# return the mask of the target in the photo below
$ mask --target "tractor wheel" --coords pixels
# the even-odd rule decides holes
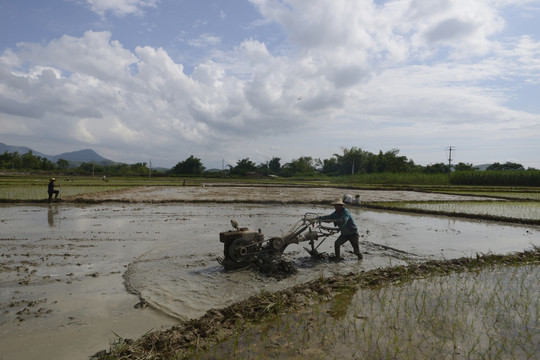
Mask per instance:
[[[256,246],[250,241],[245,239],[239,238],[234,240],[229,244],[228,249],[226,256],[233,261],[237,263],[247,263],[253,261],[254,257],[253,251],[254,253],[256,250]]]

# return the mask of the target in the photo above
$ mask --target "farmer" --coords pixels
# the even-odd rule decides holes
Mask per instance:
[[[55,190],[55,183],[56,179],[54,177],[50,179],[48,186],[48,201],[51,202],[53,194],[55,195],[55,199],[57,199],[59,194],[59,190]]]
[[[331,214],[326,216],[320,216],[317,220],[324,222],[333,222],[338,227],[341,234],[334,243],[335,251],[335,260],[340,262],[340,248],[345,242],[350,241],[354,251],[360,261],[363,257],[359,249],[359,236],[357,227],[348,209],[345,208],[345,205],[340,198],[338,201],[331,203],[334,207],[335,211]]]

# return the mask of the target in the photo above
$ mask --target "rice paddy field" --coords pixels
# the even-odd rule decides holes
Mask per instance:
[[[401,202],[385,203],[384,206],[398,210],[410,211],[411,210],[420,210],[429,213],[467,216],[471,215],[489,218],[497,218],[521,222],[524,220],[536,221],[540,219],[540,201],[488,201],[484,202],[480,201],[461,201],[459,202]]]
[[[412,262],[408,265],[326,278],[322,276],[316,281],[273,293],[265,292],[224,309],[210,310],[205,316],[165,330],[150,332],[138,339],[113,338],[109,348],[94,355],[93,359],[404,359],[537,359],[540,351],[540,240],[537,235],[540,224],[540,189],[535,188],[410,186],[406,189],[437,193],[478,196],[479,200],[445,201],[408,201],[360,202],[359,207],[377,208],[383,211],[424,213],[451,218],[473,218],[482,221],[521,224],[531,239],[530,248],[511,254],[477,254],[471,257],[427,262]],[[62,202],[69,206],[69,200],[85,194],[109,193],[144,186],[182,186],[182,178],[119,178],[107,179],[85,177],[70,179],[57,177],[60,187]],[[0,203],[46,202],[48,177],[0,177]],[[324,183],[326,187],[343,186],[343,193],[354,193],[354,189],[341,184]],[[189,179],[189,185],[201,187],[202,179]]]
[[[172,185],[179,186],[180,179],[168,178],[148,178],[128,177],[108,178],[104,181],[102,177],[77,176],[73,177],[62,176],[56,178],[56,189],[60,191],[60,199],[67,199],[78,195],[99,193],[122,190],[139,186],[156,185],[161,185],[165,186]],[[48,196],[47,191],[47,186],[49,182],[49,176],[0,176],[0,202],[41,202],[46,200]]]
[[[536,265],[488,268],[473,272],[457,273],[385,286],[338,293],[329,302],[321,302],[296,312],[285,314],[235,335],[230,339],[194,356],[195,359],[294,359],[299,358],[324,359],[536,359],[540,351],[540,304],[537,297],[540,292],[540,266]]]

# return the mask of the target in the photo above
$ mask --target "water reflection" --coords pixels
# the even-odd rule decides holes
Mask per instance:
[[[49,204],[49,207],[47,213],[48,223],[50,227],[54,227],[55,225],[55,216],[58,220],[59,210],[56,206],[54,206]]]

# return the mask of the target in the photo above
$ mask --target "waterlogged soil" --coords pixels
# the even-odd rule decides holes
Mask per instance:
[[[443,217],[389,213],[350,207],[352,214],[360,228],[364,261],[357,261],[348,243],[344,248],[345,262],[331,263],[326,260],[313,261],[300,244],[286,249],[285,258],[296,266],[298,273],[281,280],[248,270],[225,273],[217,260],[223,256],[223,248],[218,239],[219,232],[231,229],[230,220],[235,219],[243,226],[261,230],[267,237],[285,232],[307,212],[326,214],[333,210],[325,204],[346,193],[343,189],[322,189],[187,186],[148,188],[69,199],[48,205],[0,205],[0,225],[2,229],[0,241],[0,359],[32,359],[36,357],[60,359],[84,359],[107,346],[116,335],[125,338],[136,338],[146,333],[197,319],[212,309],[224,308],[260,293],[279,291],[320,278],[436,259],[451,259],[483,253],[506,253],[526,249],[539,244],[540,234],[538,227],[499,224],[492,222],[454,220]],[[411,199],[472,200],[468,197],[396,191],[358,192],[364,201],[385,201]],[[320,245],[320,252],[332,253],[334,238]]]
[[[296,203],[307,204],[328,203],[349,194],[353,199],[358,196],[361,202],[395,201],[447,201],[488,200],[489,198],[476,196],[443,194],[396,190],[360,190],[318,187],[254,186],[233,186],[229,184],[203,184],[199,186],[181,186],[177,187],[163,186],[139,187],[120,191],[72,196],[63,198],[67,201],[92,202],[114,201],[129,202],[245,202],[268,203]]]

